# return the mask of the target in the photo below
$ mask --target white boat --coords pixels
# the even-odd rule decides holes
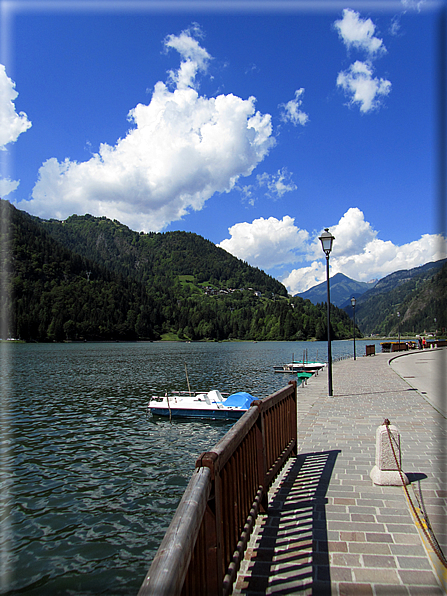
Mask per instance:
[[[171,394],[163,397],[153,396],[149,402],[148,407],[151,414],[172,418],[184,417],[189,418],[224,419],[238,419],[249,409],[250,405],[256,398],[245,392],[240,392],[230,395],[225,398],[218,390],[213,390],[206,393],[192,392],[171,392]]]
[[[320,362],[311,362],[295,361],[279,366],[273,366],[275,372],[286,373],[311,372],[315,372],[324,368],[327,364]]]

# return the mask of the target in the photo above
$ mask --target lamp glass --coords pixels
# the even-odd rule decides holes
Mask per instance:
[[[323,251],[324,251],[327,256],[332,251],[332,246],[334,238],[329,232],[328,228],[325,229],[325,230],[319,238],[321,242]]]
[[[356,304],[356,300],[354,296],[352,299],[351,297],[351,304],[354,308]]]

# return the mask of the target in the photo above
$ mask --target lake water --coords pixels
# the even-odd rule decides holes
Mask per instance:
[[[187,390],[185,362],[192,390],[218,389],[222,392],[246,391],[260,399],[285,386],[292,376],[273,373],[273,366],[301,358],[306,349],[308,360],[327,358],[327,344],[322,342],[159,343],[0,344],[1,387],[1,471],[0,594],[24,593],[38,595],[136,595],[188,482],[197,456],[212,447],[230,428],[231,422],[170,421],[147,417],[147,404],[150,396],[170,389]],[[333,359],[352,354],[352,342],[333,342]],[[357,340],[357,355],[365,354],[365,344],[380,344],[370,340]]]

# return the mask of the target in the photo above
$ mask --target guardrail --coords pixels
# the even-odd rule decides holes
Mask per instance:
[[[266,398],[253,402],[250,408],[209,452],[204,453],[196,460],[196,468],[137,596],[207,596],[224,596],[231,594],[233,584],[258,512],[267,512],[268,489],[288,458],[297,453],[297,381],[291,381],[286,387]]]

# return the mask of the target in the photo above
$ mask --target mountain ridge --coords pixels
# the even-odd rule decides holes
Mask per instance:
[[[350,278],[342,273],[336,273],[330,280],[330,297],[331,303],[343,309],[348,304],[354,295],[356,298],[371,288],[371,284],[375,285],[375,281],[367,282],[359,282]],[[294,295],[304,299],[308,299],[315,304],[322,302],[326,302],[327,298],[327,282],[325,281],[305,291]]]
[[[254,285],[260,292],[271,292],[287,297],[287,290],[280,282],[261,270],[242,261],[216,245],[195,233],[178,231],[161,233],[138,233],[117,221],[104,217],[98,218],[87,214],[83,216],[73,215],[64,221],[35,219],[44,227],[53,238],[68,248],[118,273],[128,274],[142,282],[146,282],[153,276],[164,276],[168,263],[170,272],[175,275],[194,275],[199,283],[210,281],[218,286],[223,279],[227,285],[235,287]]]
[[[365,334],[398,335],[399,331],[403,333],[425,333],[429,331],[435,331],[435,325],[441,330],[447,326],[446,314],[447,310],[447,290],[446,286],[447,268],[447,259],[441,259],[407,270],[400,270],[382,279],[374,288],[360,296],[356,304],[356,322]],[[349,315],[352,308],[347,306],[344,311]]]

